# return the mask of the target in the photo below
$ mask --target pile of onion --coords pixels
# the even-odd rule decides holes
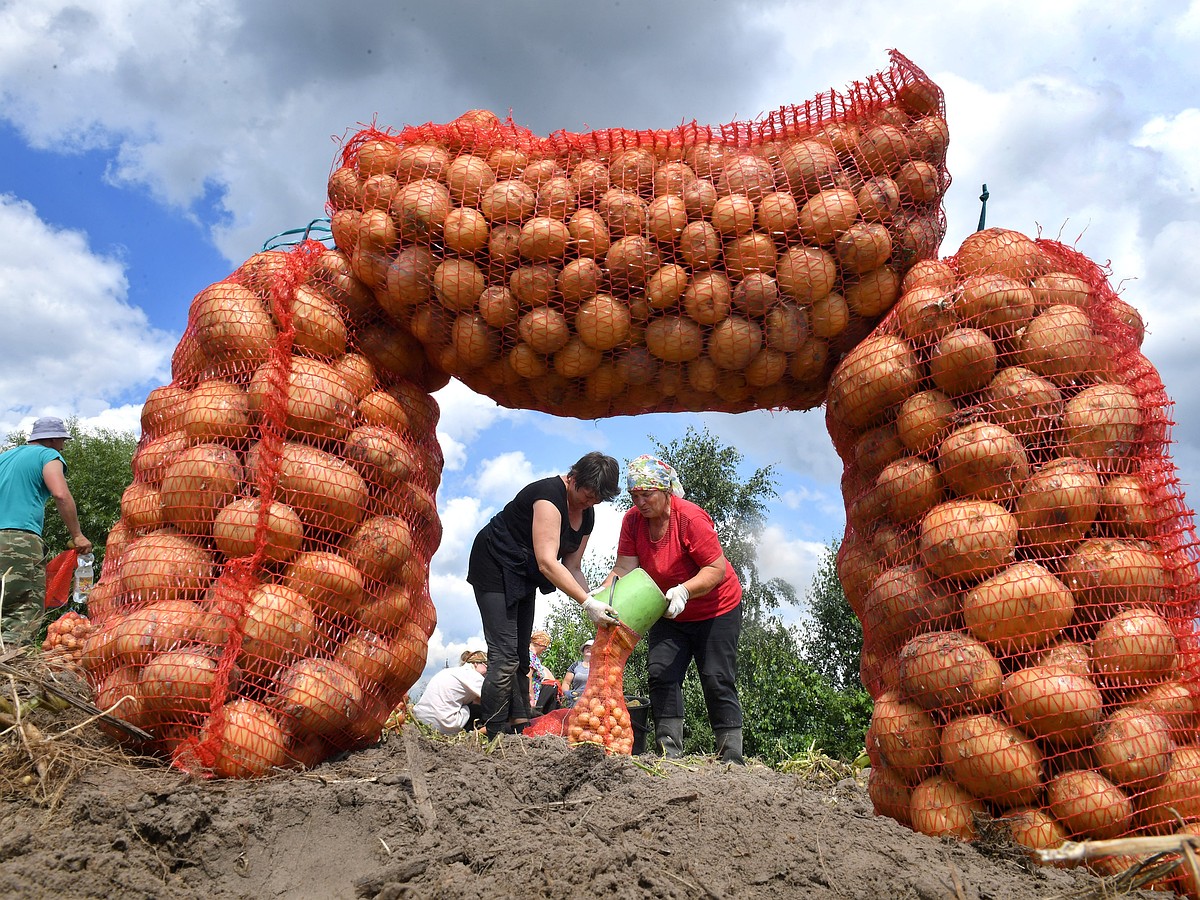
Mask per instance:
[[[368,128],[351,139],[327,186],[335,241],[398,333],[373,336],[374,353],[411,372],[394,348],[416,341],[431,368],[454,376],[505,405],[587,418],[647,411],[813,407],[820,404],[831,367],[895,303],[904,274],[917,261],[934,257],[944,231],[940,200],[950,181],[944,165],[948,136],[940,89],[898,54],[890,70],[867,79],[845,95],[829,91],[815,104],[717,130],[688,127],[656,132],[610,131],[541,138],[477,109],[448,124],[406,128],[399,136]]]
[[[609,626],[601,625],[597,630],[597,636],[593,646],[589,674],[584,690],[571,708],[566,720],[566,737],[571,744],[593,743],[602,745],[608,753],[627,755],[631,754],[634,740],[633,728],[623,690],[624,666],[639,638],[635,632],[623,625]]]
[[[67,669],[81,671],[84,645],[96,626],[88,617],[73,611],[68,611],[48,625],[46,637],[42,644],[43,658],[49,664]]]
[[[1192,679],[1196,649],[1192,633],[1195,541],[1167,452],[1165,394],[1152,366],[1141,354],[1141,318],[1111,290],[1099,268],[1072,250],[999,228],[974,233],[950,260],[921,262],[909,272],[894,311],[833,371],[828,400],[827,425],[846,467],[843,480],[849,527],[838,557],[839,576],[865,631],[861,676],[877,702],[866,743],[872,762],[870,791],[876,810],[929,834],[974,839],[980,814],[1001,820],[1017,842],[1034,849],[1080,840],[1174,831],[1174,809],[1188,821],[1200,817],[1200,698]]]
[[[135,479],[122,498],[120,520],[110,532],[103,576],[93,591],[96,626],[90,634],[54,639],[81,642],[80,656],[99,700],[155,736],[154,748],[182,767],[228,777],[256,776],[278,767],[314,765],[335,752],[373,742],[422,671],[436,616],[428,591],[428,563],[441,537],[434,499],[443,462],[434,431],[439,411],[428,389],[435,386],[421,352],[400,354],[412,367],[384,368],[373,328],[374,299],[352,273],[345,255],[310,241],[294,250],[257,253],[226,279],[198,293],[174,361],[174,381],[149,393],[142,415],[143,435],[133,461]]]

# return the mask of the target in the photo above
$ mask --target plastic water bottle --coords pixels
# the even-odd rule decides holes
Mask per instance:
[[[94,557],[92,553],[82,554],[77,555],[77,564],[74,575],[73,587],[71,600],[68,605],[69,610],[85,616],[87,615],[87,600],[94,582]]]

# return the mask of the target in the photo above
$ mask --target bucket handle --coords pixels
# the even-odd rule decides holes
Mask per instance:
[[[612,608],[613,600],[615,596],[615,589],[621,576],[617,575],[614,575],[610,588],[607,601],[607,605]],[[619,616],[615,614],[615,607],[614,610],[614,620],[618,622],[620,621]]]

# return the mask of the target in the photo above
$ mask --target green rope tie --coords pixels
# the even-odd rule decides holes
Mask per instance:
[[[262,251],[301,244],[310,239],[316,239],[333,248],[333,241],[330,218],[324,217],[312,220],[306,227],[287,230],[279,233],[266,240],[262,246]],[[297,235],[301,236],[296,239],[287,239]]]

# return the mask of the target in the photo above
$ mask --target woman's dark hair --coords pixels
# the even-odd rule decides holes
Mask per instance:
[[[613,499],[620,493],[620,467],[616,459],[597,451],[593,451],[584,455],[571,467],[568,474],[581,489],[593,491],[601,500],[606,501]]]

